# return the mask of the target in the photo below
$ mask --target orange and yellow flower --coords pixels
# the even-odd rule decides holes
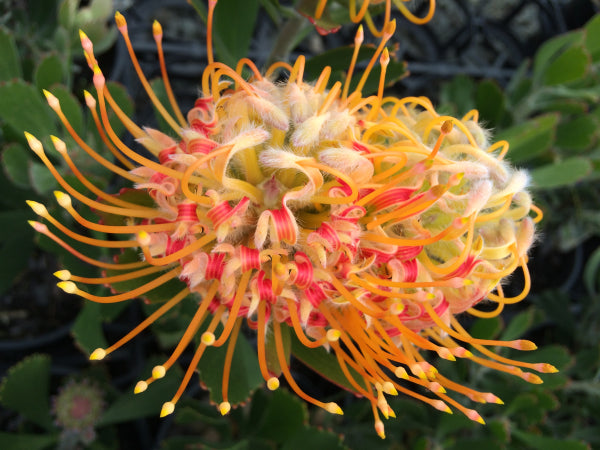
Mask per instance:
[[[352,93],[349,87],[362,37],[362,27],[357,34],[354,56],[345,81],[328,86],[330,71],[327,67],[313,84],[304,81],[304,56],[291,65],[279,61],[262,74],[249,59],[241,59],[235,70],[213,59],[211,30],[215,1],[210,1],[207,45],[209,62],[202,76],[201,96],[185,117],[179,109],[170,88],[161,47],[162,30],[157,21],[153,26],[163,78],[173,115],[159,101],[142,72],[131,45],[124,17],[117,12],[116,23],[128,47],[133,65],[152,102],[172,129],[169,133],[139,127],[123,113],[111,95],[86,34],[80,35],[98,97],[85,93],[86,102],[106,144],[121,162],[115,165],[86,144],[68,122],[56,97],[45,91],[47,100],[77,144],[98,162],[150,197],[150,207],[135,203],[132,196],[105,193],[87,180],[71,160],[65,143],[53,136],[54,146],[96,200],[72,187],[55,169],[38,139],[26,132],[29,144],[64,188],[55,199],[82,227],[109,235],[130,236],[129,240],[92,238],[74,232],[55,219],[41,203],[27,203],[52,226],[76,241],[113,250],[134,249],[144,256],[133,262],[95,260],[79,252],[39,221],[31,225],[86,262],[111,272],[105,277],[87,278],[59,270],[59,288],[94,302],[113,303],[137,298],[170,280],[179,279],[186,284],[130,333],[108,348],[94,350],[90,359],[101,359],[119,348],[191,294],[197,303],[197,311],[172,355],[134,388],[137,394],[165,375],[202,328],[199,345],[176,394],[163,406],[161,417],[172,413],[207,346],[227,346],[220,412],[229,412],[228,390],[234,346],[243,323],[256,330],[258,363],[269,390],[278,388],[281,374],[292,390],[308,402],[340,415],[341,407],[309,396],[298,386],[289,369],[281,335],[282,327],[289,327],[306,348],[325,347],[335,358],[353,391],[371,402],[377,434],[385,437],[381,417],[396,417],[385,398],[402,392],[447,413],[456,408],[474,421],[483,423],[481,416],[446,393],[450,389],[476,402],[503,403],[496,395],[467,388],[445,377],[430,363],[432,353],[446,360],[461,358],[538,383],[542,380],[531,371],[554,372],[553,366],[512,361],[491,351],[489,346],[531,350],[536,346],[526,340],[501,341],[472,338],[455,317],[463,311],[478,317],[495,317],[506,305],[523,300],[530,287],[526,256],[534,238],[534,223],[542,218],[526,189],[527,175],[503,161],[509,145],[502,141],[490,145],[488,133],[478,125],[476,110],[460,119],[438,114],[428,99],[384,97],[384,79],[389,57],[385,44],[394,31],[395,22],[387,23],[380,43]],[[149,276],[153,279],[135,289],[104,297],[89,294],[83,286],[107,283],[117,290],[119,282]],[[112,110],[139,144],[154,156],[148,157],[125,144],[114,131],[108,118]],[[505,297],[500,282],[520,267],[526,281],[521,295]],[[72,198],[100,213],[120,217],[120,224],[89,221],[76,210]],[[361,92],[372,67],[379,61],[382,68],[378,93],[364,98]],[[266,358],[265,341],[268,329],[273,332],[277,361]],[[290,73],[286,83],[272,81],[276,70]],[[494,308],[476,309],[480,303],[490,303]],[[251,70],[251,79],[242,78],[244,70]]]

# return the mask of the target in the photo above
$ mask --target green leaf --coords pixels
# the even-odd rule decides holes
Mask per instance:
[[[40,90],[44,89],[48,89],[51,85],[61,83],[63,80],[63,69],[60,57],[55,53],[51,53],[46,55],[45,55],[36,68],[34,74],[34,79],[36,87]]]
[[[531,308],[518,314],[509,321],[502,335],[501,339],[508,341],[521,338],[533,324],[534,316],[535,311]]]
[[[302,430],[292,436],[285,442],[281,448],[283,450],[301,450],[312,449],[343,450],[347,448],[342,442],[339,436],[327,431],[321,430],[311,427],[305,426]]]
[[[263,411],[263,415],[256,431],[257,436],[272,440],[279,444],[284,442],[291,436],[301,430],[304,424],[308,419],[308,415],[305,404],[296,397],[282,388],[272,392],[269,403]]]
[[[549,85],[555,85],[564,84],[578,80],[584,77],[590,68],[590,58],[583,46],[578,46],[569,48],[559,55],[556,59],[551,62],[545,71],[543,77],[544,84]]]
[[[60,5],[58,14],[59,24],[68,30],[72,29],[74,27],[76,14],[78,6],[79,6],[80,0],[63,0]]]
[[[505,97],[502,91],[496,82],[489,80],[483,80],[477,87],[475,100],[476,102],[476,108],[479,110],[480,118],[487,127],[496,128],[505,113]]]
[[[30,183],[33,189],[38,193],[42,195],[46,195],[59,187],[58,183],[46,166],[36,162],[32,162],[29,166],[28,170]]]
[[[14,450],[40,450],[54,448],[57,440],[57,435],[25,434],[23,433],[15,434],[0,432],[0,448]]]
[[[501,317],[497,316],[492,318],[479,318],[475,320],[469,331],[472,336],[481,339],[493,339],[497,338],[503,327],[503,323]]]
[[[21,78],[22,74],[19,55],[12,32],[2,27],[0,29],[0,55],[3,55],[0,59],[0,81],[7,81],[16,78]]]
[[[500,132],[495,136],[495,140],[508,140],[510,147],[508,154],[508,159],[515,163],[521,163],[541,155],[545,153],[551,146],[555,138],[556,127],[558,123],[559,117],[557,114],[545,114],[518,125],[509,128]]]
[[[475,82],[470,78],[463,75],[458,75],[449,82],[443,84],[440,93],[440,100],[443,105],[452,105],[451,110],[452,108],[454,114],[461,116],[465,114],[476,107],[475,102]]]
[[[214,38],[215,48],[220,60],[231,67],[235,67],[239,59],[247,56],[257,18],[259,7],[259,0],[220,0],[214,14],[214,30],[213,34]]]
[[[2,153],[2,164],[4,171],[9,179],[17,186],[26,189],[31,187],[29,176],[28,167],[31,162],[30,157],[31,151],[25,148],[21,145],[17,143],[12,143],[5,147]]]
[[[279,376],[282,372],[276,350],[275,336],[272,325],[270,323],[267,329],[265,344],[266,360],[268,369],[276,376]],[[281,331],[281,337],[288,366],[289,367],[291,348],[291,341],[290,336],[291,332],[290,327],[282,323],[280,327]]]
[[[599,126],[599,122],[594,116],[588,115],[582,115],[570,120],[562,123],[558,125],[556,135],[556,145],[562,149],[573,150],[584,150],[592,146],[595,141],[596,136]]]
[[[298,339],[293,331],[291,334],[292,350],[292,354],[300,361],[318,374],[341,387],[355,393],[356,390],[347,379],[339,365],[336,357],[333,353],[327,352],[323,347],[313,348],[305,347]],[[363,385],[362,378],[353,368],[347,367],[350,373],[359,385]]]
[[[50,357],[46,355],[35,354],[27,357],[9,369],[0,386],[0,403],[5,407],[13,410],[48,431],[54,430],[52,418],[50,414],[49,397]]]
[[[600,14],[598,14],[593,18],[586,24],[584,28],[585,38],[584,44],[591,57],[593,62],[598,62],[600,59]]]
[[[34,230],[25,223],[32,215],[31,211],[17,210],[7,210],[0,212],[0,223],[2,223],[2,234],[0,240],[0,293],[4,292],[10,288],[12,284],[20,273],[26,270],[29,258],[34,249]]]
[[[574,440],[563,440],[550,436],[541,435],[523,431],[515,427],[512,429],[512,433],[516,440],[520,441],[526,444],[529,448],[543,450],[549,449],[556,450],[588,450],[589,448],[585,443]]]
[[[536,80],[541,80],[547,69],[557,58],[564,51],[572,46],[583,42],[583,31],[577,31],[575,32],[570,32],[551,39],[545,42],[535,54],[533,68],[533,78]]]
[[[79,102],[69,90],[64,85],[53,86],[51,92],[60,102],[61,109],[67,119],[71,125],[80,136],[84,136],[83,118],[81,106]]]
[[[572,185],[586,177],[594,169],[589,159],[581,157],[573,157],[568,159],[534,169],[531,173],[533,187],[537,189],[548,189]]]
[[[23,131],[28,131],[41,140],[51,134],[56,134],[56,129],[51,109],[42,99],[40,92],[33,86],[21,80],[0,84],[0,117],[18,133],[22,135]]]
[[[97,348],[106,348],[107,344],[102,327],[102,318],[100,313],[101,305],[90,301],[86,301],[83,306],[76,319],[71,330],[74,339],[77,346],[85,352],[88,356]]]
[[[241,332],[235,344],[231,368],[228,391],[228,400],[233,406],[247,401],[253,391],[263,384],[264,380],[261,375],[255,351]],[[220,404],[223,400],[222,390],[223,378],[223,371],[227,347],[229,342],[220,347],[207,347],[198,365],[201,380],[209,391],[211,401]],[[218,338],[223,327],[219,327],[215,334]]]
[[[177,389],[181,380],[181,372],[176,365],[166,373],[165,377],[155,381],[149,386],[147,390],[139,394],[133,394],[133,387],[127,392],[123,394],[112,404],[106,409],[96,425],[99,427],[124,422],[144,417],[153,416],[158,416],[161,410],[163,403],[170,400]],[[149,362],[148,368],[143,373],[150,372],[152,367],[157,364],[162,364],[163,360],[155,360]]]

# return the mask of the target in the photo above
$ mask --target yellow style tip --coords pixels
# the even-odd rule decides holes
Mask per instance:
[[[374,426],[376,432],[381,439],[385,439],[385,431],[383,422],[380,420],[376,420]]]
[[[409,379],[409,376],[405,368],[403,367],[397,367],[394,372],[396,377],[401,379],[405,379],[405,380]]]
[[[138,233],[137,238],[138,243],[142,246],[146,246],[150,245],[151,241],[151,237],[150,234],[143,230]]]
[[[146,381],[139,381],[134,388],[134,394],[138,394],[144,392],[148,387],[148,385]]]
[[[334,342],[338,341],[341,335],[341,333],[339,330],[335,329],[329,329],[326,334],[327,340],[330,342]]]
[[[50,137],[56,150],[61,154],[65,154],[67,150],[66,145],[61,139],[53,135],[50,135]]]
[[[66,208],[70,208],[72,204],[71,199],[71,197],[65,193],[61,191],[54,191],[54,194],[57,201],[61,207]]]
[[[47,226],[39,222],[31,220],[28,220],[28,224],[36,231],[41,233],[45,233],[48,231]]]
[[[162,407],[160,414],[161,419],[162,418],[173,413],[175,408],[175,404],[172,402],[165,402]]]
[[[162,27],[160,23],[156,20],[154,20],[152,27],[153,35],[156,37],[162,37],[163,33]]]
[[[272,377],[267,380],[267,386],[269,390],[273,391],[279,388],[280,384],[279,379],[276,377]]]
[[[101,360],[105,358],[106,354],[107,354],[105,350],[101,348],[97,348],[90,354],[89,359],[92,360]]]
[[[118,11],[116,11],[115,16],[115,21],[117,25],[117,26],[120,30],[127,27],[127,25],[125,17]]]
[[[531,341],[522,339],[520,340],[513,341],[511,347],[519,350],[528,351],[536,350],[538,348],[536,344]]]
[[[57,282],[57,286],[65,292],[71,294],[75,294],[77,291],[77,286],[74,282],[68,281],[62,281],[58,283]]]
[[[44,205],[35,201],[30,200],[26,200],[27,205],[38,215],[43,217],[47,215],[48,211]]]
[[[219,410],[222,416],[225,416],[231,409],[231,404],[228,402],[222,402],[219,406]]]
[[[159,379],[164,377],[166,373],[166,371],[165,367],[161,365],[156,365],[152,370],[152,377],[155,379]]]
[[[209,346],[213,345],[215,341],[215,335],[211,332],[207,331],[203,333],[201,337],[201,341],[204,345]]]
[[[330,413],[334,414],[343,415],[343,411],[335,402],[332,402],[325,404],[325,409]]]
[[[392,382],[388,381],[387,381],[383,383],[382,388],[385,393],[389,395],[397,396],[398,392]]]
[[[39,156],[43,156],[44,152],[42,144],[37,138],[30,133],[25,131],[24,134],[28,143],[29,147]]]
[[[96,101],[92,94],[86,90],[84,90],[84,98],[87,106],[92,109],[96,107]]]
[[[68,281],[70,280],[72,275],[70,271],[66,270],[60,270],[55,272],[54,271],[53,275],[62,281]]]

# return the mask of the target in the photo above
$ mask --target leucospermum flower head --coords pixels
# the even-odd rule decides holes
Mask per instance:
[[[87,278],[59,270],[60,288],[94,302],[113,303],[137,298],[175,278],[184,286],[133,330],[109,348],[94,350],[90,359],[104,359],[186,298],[197,303],[196,312],[172,355],[134,388],[138,394],[166,373],[198,334],[198,346],[177,392],[164,405],[160,416],[172,413],[207,346],[226,346],[220,411],[225,414],[232,408],[227,395],[235,344],[243,324],[256,332],[259,369],[270,390],[278,388],[280,375],[301,398],[332,413],[343,414],[340,406],[308,396],[297,383],[290,372],[281,330],[291,330],[307,351],[326,348],[345,377],[345,386],[371,403],[377,433],[384,437],[382,418],[396,417],[385,397],[404,393],[447,413],[457,409],[473,420],[484,423],[479,414],[446,393],[450,389],[476,402],[503,403],[495,394],[475,391],[441,375],[430,361],[437,356],[449,360],[461,358],[538,383],[541,379],[530,371],[553,372],[552,365],[517,362],[494,353],[489,346],[531,350],[536,346],[527,340],[500,341],[472,338],[455,317],[463,311],[482,318],[499,314],[505,305],[523,300],[530,286],[526,255],[534,237],[534,222],[542,217],[526,190],[527,175],[503,161],[509,145],[503,141],[491,144],[474,110],[461,119],[438,114],[426,97],[383,97],[384,77],[389,58],[385,44],[394,31],[394,21],[387,24],[380,43],[355,89],[348,89],[363,32],[357,32],[355,52],[345,83],[336,82],[328,88],[329,69],[311,84],[303,79],[304,56],[293,64],[276,63],[263,74],[246,58],[234,69],[213,60],[211,40],[212,15],[217,1],[210,1],[208,28],[208,65],[202,77],[201,96],[185,117],[180,111],[170,89],[162,52],[160,24],[153,25],[163,77],[174,116],[158,100],[140,69],[129,40],[125,18],[117,12],[116,21],[130,52],[132,62],[151,100],[172,128],[169,133],[139,127],[119,109],[95,60],[91,40],[80,34],[98,97],[85,93],[87,104],[105,142],[122,163],[113,164],[87,145],[69,124],[56,97],[46,91],[48,101],[80,148],[134,186],[119,194],[106,194],[88,181],[71,160],[65,143],[53,136],[54,146],[90,193],[84,194],[68,184],[45,154],[42,143],[27,132],[28,142],[66,191],[56,192],[57,201],[80,225],[91,230],[125,238],[104,240],[78,234],[61,224],[40,203],[28,202],[34,211],[62,233],[86,244],[115,250],[132,249],[142,256],[136,261],[100,261],[78,252],[41,222],[31,221],[33,227],[88,263],[109,271],[105,277]],[[124,144],[113,130],[107,117],[111,109],[140,144],[154,156],[149,158]],[[106,283],[118,291],[119,283],[137,278],[149,279],[136,288],[105,297],[90,294],[83,286]],[[500,282],[518,268],[524,272],[524,292],[512,298],[505,297]],[[379,61],[382,69],[378,94],[363,98],[361,91],[371,68]],[[89,221],[76,210],[71,198],[121,221]],[[273,334],[275,359],[266,357],[266,331]],[[284,68],[290,75],[285,83],[274,83],[273,73]],[[476,309],[483,301],[494,305],[491,311]],[[137,203],[132,192],[146,197],[150,201]],[[241,76],[245,67],[253,73],[249,80]]]

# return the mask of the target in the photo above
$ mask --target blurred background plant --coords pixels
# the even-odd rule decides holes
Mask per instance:
[[[398,95],[429,95],[442,111],[461,116],[474,107],[497,139],[507,139],[511,143],[508,159],[530,169],[535,200],[546,213],[530,263],[534,286],[528,300],[509,309],[500,318],[469,320],[465,324],[477,338],[533,339],[541,349],[526,357],[556,365],[561,373],[543,376],[544,384],[535,386],[476,365],[439,362],[450,378],[464,380],[482,390],[497,393],[507,405],[481,408],[488,426],[482,427],[459,415],[442,414],[407,398],[395,398],[389,403],[401,416],[386,423],[386,442],[373,433],[369,406],[311,373],[298,361],[291,362],[297,379],[318,394],[344,406],[343,418],[310,409],[283,388],[272,393],[261,390],[252,358],[235,358],[240,377],[229,394],[245,404],[223,418],[206,398],[217,398],[219,375],[210,370],[223,354],[209,352],[200,367],[204,392],[197,383],[173,417],[157,420],[161,404],[176,388],[179,374],[172,371],[144,395],[132,396],[134,382],[154,365],[142,355],[159,354],[177,341],[192,312],[184,308],[156,323],[151,331],[101,364],[89,365],[88,352],[112,341],[154,308],[151,304],[100,305],[75,299],[58,292],[51,274],[60,267],[77,267],[75,260],[48,240],[35,237],[25,221],[33,216],[24,200],[45,201],[57,186],[55,180],[28,150],[22,131],[27,130],[38,136],[57,135],[67,143],[79,168],[101,188],[112,184],[106,173],[77,155],[77,147],[44,101],[42,89],[50,89],[80,135],[100,149],[101,139],[83,100],[82,90],[90,86],[90,76],[81,55],[78,30],[83,29],[92,40],[100,62],[113,81],[111,91],[127,114],[135,110],[138,123],[159,124],[134,83],[122,44],[117,41],[112,19],[116,7],[127,14],[132,41],[147,75],[159,76],[150,30],[154,17],[162,21],[171,80],[184,110],[193,104],[205,59],[204,38],[205,2],[196,0],[127,2],[63,0],[5,1],[0,2],[0,139],[4,176],[0,178],[0,294],[0,430],[0,449],[78,448],[203,448],[268,449],[403,448],[414,449],[525,448],[580,449],[600,447],[600,304],[600,16],[592,16],[599,5],[586,1],[443,2],[431,24],[417,28],[398,15],[399,30],[389,47],[396,57],[388,68],[389,89]],[[331,1],[318,27],[341,30],[321,37],[305,16],[314,11],[316,1],[220,0],[215,21],[215,47],[219,59],[230,65],[247,55],[260,65],[300,53],[309,54],[305,78],[329,65],[333,68],[332,84],[349,62],[354,31],[344,1]],[[85,405],[97,405],[87,433],[70,431],[51,405],[72,386],[83,386],[86,397],[73,411],[85,412]],[[50,152],[59,171],[77,186],[66,162]],[[253,352],[251,339],[242,341],[237,356]],[[329,371],[328,362],[304,359],[303,363]],[[369,60],[371,49],[361,52],[361,61]],[[371,14],[382,12],[376,4]]]

